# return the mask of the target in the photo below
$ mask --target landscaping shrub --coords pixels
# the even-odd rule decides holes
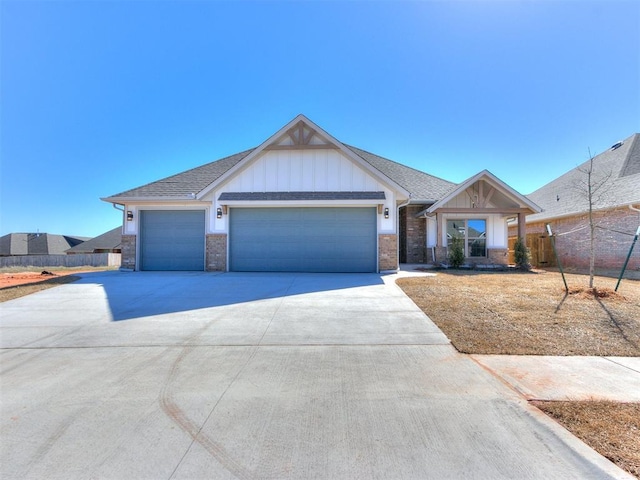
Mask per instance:
[[[450,245],[448,258],[450,265],[454,268],[458,268],[464,264],[465,259],[464,255],[463,240],[462,238],[456,238],[454,237]]]
[[[515,243],[514,248],[515,263],[518,268],[522,270],[531,270],[530,256],[530,252],[526,245],[525,241],[519,236]]]

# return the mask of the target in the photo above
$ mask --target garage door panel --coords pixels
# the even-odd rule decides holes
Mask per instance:
[[[322,272],[376,272],[377,246],[377,217],[375,208],[233,208],[230,213],[230,269],[237,271],[299,271]]]
[[[204,244],[205,240],[204,211],[200,210],[178,211],[161,211],[150,210],[141,212],[140,238],[141,236],[140,261],[142,270],[193,270],[200,271],[204,270]]]

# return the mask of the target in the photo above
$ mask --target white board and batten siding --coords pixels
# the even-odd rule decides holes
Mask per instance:
[[[223,215],[222,219],[216,219],[216,209],[221,206],[216,202],[222,192],[348,192],[385,191],[384,207],[389,208],[389,218],[385,219],[383,215],[378,215],[378,233],[395,233],[395,195],[392,190],[360,166],[336,149],[309,149],[307,150],[278,150],[266,151],[242,170],[233,175],[228,182],[221,185],[204,198],[212,203],[210,223],[213,232],[228,232],[228,215]],[[349,200],[328,202],[333,206],[375,205],[377,201]],[[296,201],[296,206],[322,206],[316,201]],[[294,206],[279,202],[260,202],[262,206]],[[235,206],[257,206],[250,203],[236,202]]]

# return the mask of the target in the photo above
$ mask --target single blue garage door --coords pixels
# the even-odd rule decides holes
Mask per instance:
[[[177,270],[184,271],[189,270],[204,271],[205,245],[205,216],[203,210],[178,211],[161,211],[148,210],[141,211],[140,238],[140,270]]]
[[[377,217],[375,208],[232,208],[230,212],[230,270],[235,271],[335,272],[375,272],[377,268]]]

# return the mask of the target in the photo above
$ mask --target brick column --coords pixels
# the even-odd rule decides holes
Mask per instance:
[[[397,234],[379,234],[378,239],[378,265],[379,271],[392,270],[398,270],[398,259],[397,252],[398,254]]]
[[[447,247],[445,246],[438,246],[436,247],[435,248],[435,256],[434,263],[447,263],[448,261],[448,254]]]
[[[121,248],[121,268],[135,270],[136,268],[136,235],[122,235]]]
[[[509,251],[508,249],[498,248],[491,249],[487,249],[487,255],[488,259],[492,264],[501,265],[508,265],[509,255],[508,256]]]
[[[406,235],[406,263],[425,263],[426,235],[426,220],[423,216],[419,218],[415,216],[425,207],[421,205],[410,205],[405,208],[406,217],[405,221]]]
[[[227,271],[227,234],[206,234],[206,271]]]

